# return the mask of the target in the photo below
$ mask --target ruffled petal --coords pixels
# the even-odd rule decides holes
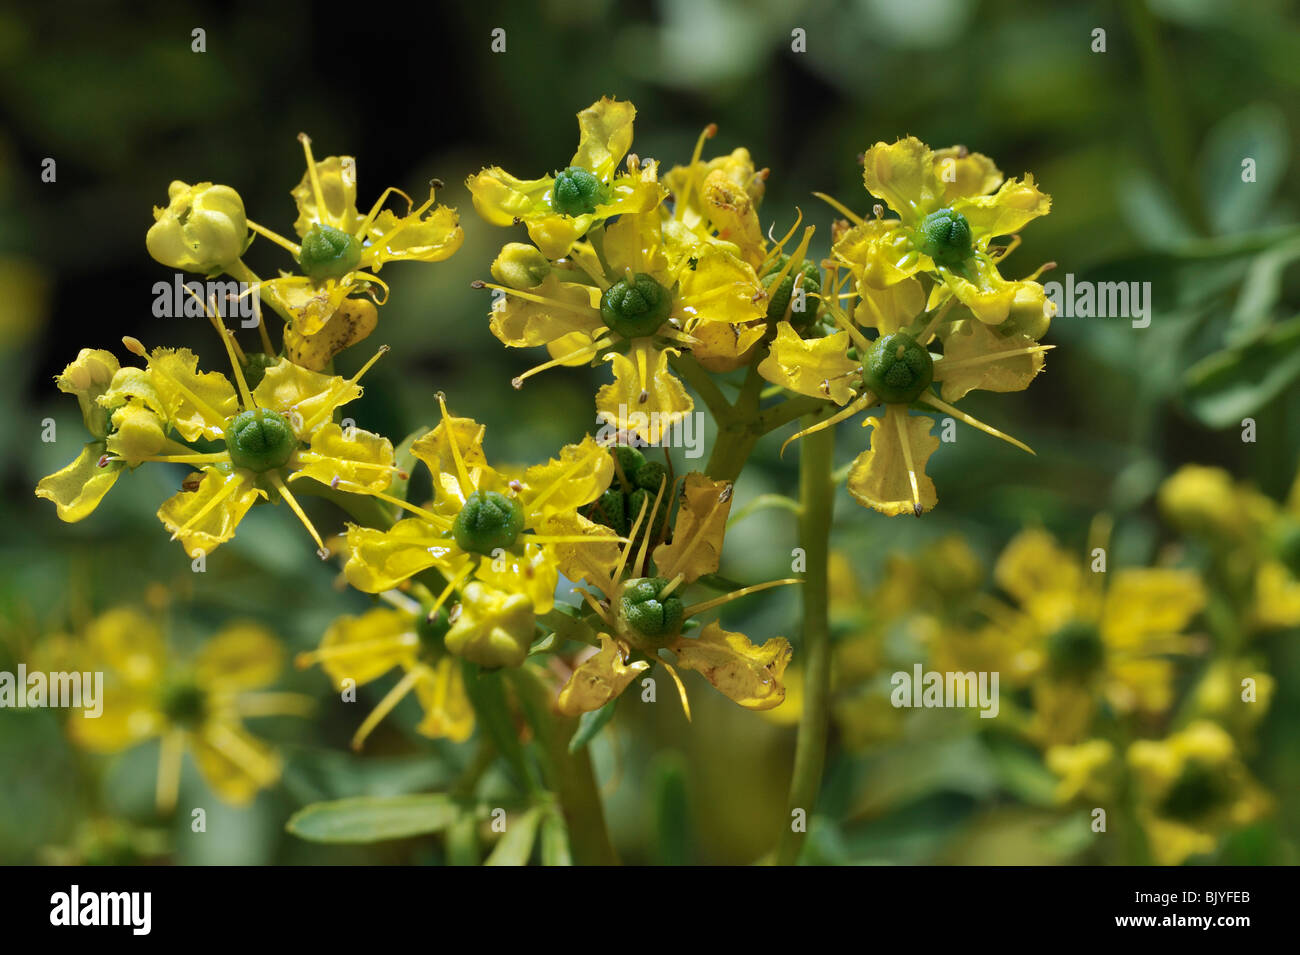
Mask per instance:
[[[344,680],[351,680],[355,686],[367,683],[381,676],[396,666],[410,667],[415,665],[420,646],[413,616],[406,612],[386,607],[378,607],[358,616],[343,616],[335,619],[322,637],[319,657],[321,665],[336,689],[344,689]],[[356,652],[339,652],[343,647]]]
[[[324,207],[318,207],[309,172],[305,172],[299,183],[291,192],[298,210],[298,216],[293,228],[299,237],[304,237],[314,224],[322,223],[352,234],[358,228],[360,218],[356,206],[356,163],[353,157],[330,156],[315,163],[316,173],[319,181]]]
[[[562,714],[573,717],[599,709],[618,696],[640,674],[651,668],[649,661],[640,660],[628,663],[627,651],[607,635],[599,634],[600,650],[577,666],[560,692],[558,698],[558,708]]]
[[[270,685],[277,680],[284,665],[285,654],[282,644],[265,628],[253,622],[238,622],[227,626],[203,646],[196,658],[194,675],[197,684],[207,690],[222,692],[256,689]]]
[[[884,420],[869,416],[863,424],[873,428],[870,448],[854,461],[846,484],[850,492],[861,504],[891,516],[916,513],[917,505],[922,513],[930,510],[938,503],[934,485],[924,470],[929,457],[939,447],[939,439],[930,433],[934,420],[924,415],[912,416],[901,406],[891,405],[886,408]],[[907,444],[913,467],[911,475],[907,466],[902,436],[896,422],[903,420]],[[913,474],[916,481],[915,491],[912,482]]]
[[[891,144],[879,142],[864,153],[864,184],[871,194],[881,199],[900,216],[903,222],[910,225],[938,207],[945,190],[936,172],[933,152],[915,137],[908,137]]]
[[[386,263],[392,261],[438,262],[447,259],[459,249],[465,239],[455,209],[437,205],[422,216],[416,212],[400,218],[389,210],[381,211],[367,231],[367,244],[362,256],[363,265],[372,265],[376,272]]]
[[[1005,334],[981,322],[964,321],[948,327],[940,333],[945,347],[943,357],[934,364],[934,379],[942,383],[941,396],[946,402],[954,402],[976,389],[998,392],[1012,392],[1024,390],[1044,366],[1042,351],[1024,351],[1035,346],[1034,340],[1020,333]]]
[[[580,131],[579,144],[570,164],[590,170],[600,179],[607,182],[630,148],[633,138],[633,127],[636,111],[631,102],[603,98],[577,114]]]
[[[220,544],[233,538],[237,525],[259,497],[266,498],[265,492],[256,487],[249,473],[241,470],[230,472],[214,467],[206,467],[201,470],[204,476],[194,491],[183,490],[167,500],[158,510],[157,515],[164,525],[182,544],[187,554],[195,557],[198,553],[209,554]]]
[[[989,239],[999,236],[1014,234],[1035,218],[1046,215],[1050,212],[1052,198],[1038,189],[1032,175],[1027,175],[1024,180],[1009,180],[993,195],[960,199],[953,203],[953,209],[965,216],[970,226],[972,238],[980,248],[986,247]]]
[[[452,577],[466,566],[469,559],[450,537],[443,538],[439,531],[417,517],[399,521],[387,531],[353,525],[348,526],[347,537],[348,559],[343,572],[351,585],[367,593],[378,593],[394,588],[417,573],[435,566]]]
[[[431,738],[445,738],[458,743],[469,739],[474,730],[475,716],[466,692],[461,667],[452,657],[443,657],[430,670],[430,675],[416,684],[416,694],[425,715],[416,728],[417,732]]]
[[[770,345],[769,353],[758,366],[759,373],[768,381],[803,395],[831,400],[840,405],[846,405],[856,394],[856,387],[860,382],[860,362],[848,358],[846,354],[852,343],[848,332],[840,331],[824,338],[802,339],[788,322],[780,322],[777,327],[777,336]]]
[[[670,578],[680,575],[689,583],[718,569],[732,497],[732,483],[725,481],[717,481],[697,472],[691,472],[685,481],[670,543],[660,544],[654,551],[654,560],[661,574]]]
[[[149,376],[170,422],[187,442],[203,437],[212,440],[224,440],[226,422],[239,411],[239,402],[233,385],[219,372],[198,373],[198,357],[188,349],[159,348],[150,353]]]
[[[605,326],[599,311],[600,290],[590,286],[562,281],[560,272],[552,271],[536,286],[526,291],[527,297],[507,294],[495,302],[490,313],[490,327],[493,334],[508,347],[529,347],[547,345],[566,335],[580,333],[588,339],[594,338],[596,332]]]
[[[313,371],[323,371],[338,353],[368,337],[378,325],[378,309],[368,299],[344,298],[330,319],[316,334],[302,334],[294,324],[284,327],[283,338],[286,358],[294,364]]]
[[[278,412],[288,417],[301,438],[305,440],[312,430],[331,419],[334,410],[362,395],[364,389],[350,380],[309,370],[283,358],[266,369],[262,380],[251,394],[258,407]],[[310,424],[312,426],[305,434],[301,429]]]
[[[615,382],[599,388],[596,398],[598,418],[620,430],[634,433],[649,443],[660,439],[695,407],[683,385],[667,368],[669,355],[678,353],[673,349],[659,349],[648,338],[634,341],[627,355],[611,352],[605,358],[613,363]]]
[[[331,422],[322,426],[312,435],[310,451],[298,453],[291,481],[307,476],[327,486],[335,486],[336,481],[346,485],[343,489],[351,492],[372,493],[384,491],[390,486],[394,471],[394,452],[390,439],[353,427],[343,430],[339,424]]]
[[[534,526],[554,514],[573,511],[599,497],[609,486],[614,474],[613,456],[588,434],[579,444],[562,447],[559,457],[527,469],[521,478],[524,486],[519,495],[519,500],[525,511],[529,526]]]
[[[792,655],[791,645],[786,639],[779,637],[770,639],[760,646],[755,646],[744,634],[725,631],[716,622],[706,625],[697,638],[681,637],[671,647],[681,667],[699,672],[719,691],[743,707],[754,710],[772,709],[784,701],[786,693],[782,678]]]
[[[949,206],[958,199],[983,196],[993,192],[1002,184],[1004,177],[993,161],[983,154],[968,152],[964,147],[954,146],[933,151],[935,169],[943,188],[942,201],[944,205]]]
[[[86,444],[79,456],[67,466],[39,480],[35,492],[36,496],[54,502],[59,520],[72,523],[79,521],[91,514],[116,481],[125,465],[119,461],[110,461],[101,468],[99,464],[107,449],[105,442],[92,442]]]

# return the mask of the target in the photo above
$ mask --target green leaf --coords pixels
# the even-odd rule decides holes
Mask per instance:
[[[1213,354],[1194,365],[1184,376],[1184,398],[1190,412],[1210,427],[1221,428],[1239,424],[1242,419],[1255,413],[1275,398],[1300,377],[1300,315],[1271,328],[1268,332],[1250,343]]]
[[[1218,232],[1237,232],[1255,226],[1266,217],[1275,192],[1286,172],[1289,150],[1285,116],[1276,106],[1257,102],[1231,114],[1217,124],[1208,136],[1201,157],[1201,181],[1207,212],[1212,223]],[[1255,179],[1251,182],[1243,182],[1243,161],[1248,158],[1254,161]]]
[[[470,661],[462,661],[465,687],[479,724],[488,735],[497,751],[503,755],[514,772],[518,784],[534,790],[538,789],[538,782],[528,763],[509,709],[501,671],[485,670]]]
[[[405,838],[437,832],[445,829],[455,821],[461,810],[447,794],[435,793],[386,797],[358,797],[310,805],[295,813],[286,824],[287,831],[307,841],[334,844],[350,844],[371,843]]]
[[[506,831],[485,862],[485,866],[522,866],[528,863],[543,814],[546,810],[541,807],[533,807],[514,819],[507,818]]]
[[[618,697],[596,710],[583,713],[579,720],[579,724],[568,745],[568,751],[572,754],[578,752],[600,733],[613,716],[618,699]]]

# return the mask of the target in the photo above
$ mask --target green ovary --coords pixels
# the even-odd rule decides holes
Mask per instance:
[[[252,409],[235,416],[228,424],[225,435],[227,450],[234,465],[257,473],[279,469],[287,464],[300,443],[287,418],[278,412],[264,409]]]
[[[885,403],[906,404],[913,402],[928,388],[933,379],[933,362],[927,350],[906,333],[899,332],[879,338],[873,343],[864,365],[863,384]]]
[[[469,495],[453,523],[452,534],[457,544],[465,551],[490,556],[497,550],[507,550],[514,545],[524,526],[524,514],[521,505],[514,499],[495,491],[477,491]]]

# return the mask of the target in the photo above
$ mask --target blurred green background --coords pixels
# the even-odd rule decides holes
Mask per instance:
[[[1116,516],[1115,564],[1148,563],[1170,540],[1152,502],[1158,483],[1185,461],[1218,465],[1280,500],[1295,476],[1300,446],[1300,339],[1291,320],[1300,302],[1295,145],[1300,123],[1300,21],[1290,0],[1062,3],[932,0],[582,2],[338,8],[305,4],[138,4],[128,17],[107,4],[32,5],[0,12],[0,588],[6,639],[0,669],[47,633],[75,628],[111,605],[145,602],[152,582],[169,590],[166,613],[179,640],[201,640],[234,615],[268,623],[294,651],[312,647],[334,615],[368,606],[365,596],[337,589],[288,513],[259,508],[200,576],[152,515],[183,473],[148,467],[123,480],[92,519],[66,526],[31,491],[37,479],[66,463],[82,439],[76,404],[50,381],[82,346],[120,350],[120,336],[197,349],[211,369],[225,365],[206,322],[152,316],[153,283],[171,276],[145,253],[144,234],[172,179],[232,184],[256,220],[288,233],[295,212],[288,193],[303,172],[297,132],[310,132],[318,155],[356,155],[363,209],[389,184],[417,195],[431,176],[448,183],[439,199],[460,209],[467,240],[449,262],[384,271],[394,290],[370,344],[393,345],[350,410],[360,425],[396,438],[435,420],[434,391],[488,426],[488,453],[499,460],[537,461],[594,427],[592,394],[604,370],[561,369],[509,388],[538,354],[507,351],[487,330],[488,293],[473,290],[502,242],[523,237],[478,220],[462,181],[486,164],[531,177],[565,165],[576,143],[575,112],[606,94],[637,104],[636,154],[685,163],[702,127],[718,123],[706,157],[744,144],[771,173],[761,219],[783,234],[800,206],[825,254],[832,215],[814,189],[865,212],[858,155],[872,143],[912,133],[935,147],[960,143],[991,156],[1009,177],[1031,172],[1053,199],[1053,213],[1027,230],[1007,274],[1058,264],[1043,280],[1120,278],[1153,283],[1154,318],[1146,330],[1117,319],[1057,318],[1046,372],[1023,394],[973,396],[964,409],[1036,448],[1035,458],[969,430],[931,462],[941,504],[923,520],[886,519],[837,494],[835,544],[869,587],[885,558],[957,532],[988,562],[1020,527],[1041,523],[1078,550],[1094,513]],[[246,811],[223,809],[188,770],[181,805],[205,805],[221,839],[191,837],[187,817],[160,821],[151,812],[153,753],[90,761],[63,743],[57,711],[0,713],[0,860],[29,861],[78,843],[89,819],[115,818],[160,834],[162,855],[183,862],[435,861],[436,839],[366,850],[312,847],[281,832],[291,810],[315,799],[438,788],[466,757],[412,734],[417,708],[408,701],[356,758],[346,752],[357,711],[337,705],[318,671],[287,679],[322,700],[318,718],[261,728],[287,752],[285,780]],[[615,840],[628,861],[750,862],[770,848],[789,776],[794,732],[701,691],[691,725],[674,706],[625,706],[595,749]],[[917,765],[898,765],[896,745],[848,748],[834,735],[813,854],[837,862],[1089,861],[1085,844],[1027,800],[977,735],[909,743]],[[1300,827],[1300,653],[1292,630],[1260,647],[1280,685],[1249,764],[1279,800],[1278,812],[1227,859],[1292,862]],[[723,570],[741,581],[784,575],[796,534],[789,514],[767,510],[735,528]],[[758,640],[782,632],[798,644],[795,594],[746,601],[725,619]],[[739,504],[766,491],[793,492],[797,454],[778,461],[776,436],[765,441],[737,487]],[[257,243],[249,263],[263,274],[284,263],[270,244]],[[858,454],[860,431],[840,430],[838,461]],[[342,356],[339,371],[350,374],[370,352],[365,345]],[[45,417],[72,439],[41,443]],[[1259,440],[1243,444],[1239,420],[1254,417]],[[146,842],[130,835],[128,857],[151,856]],[[506,52],[491,53],[491,30],[506,29]],[[1256,182],[1241,182],[1241,158],[1256,160]],[[206,53],[190,52],[193,28],[206,30]],[[57,182],[40,181],[45,158],[57,161]],[[793,29],[806,30],[806,52],[791,52]],[[875,788],[903,772],[912,784]]]

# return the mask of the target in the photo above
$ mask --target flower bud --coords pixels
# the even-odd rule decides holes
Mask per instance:
[[[550,263],[542,253],[532,245],[513,242],[505,245],[491,266],[491,274],[501,284],[514,289],[523,290],[535,287],[543,281],[552,269]]]
[[[155,260],[168,267],[207,274],[223,270],[242,254],[247,245],[248,235],[244,206],[240,195],[229,186],[201,183],[191,186],[177,179],[169,187],[169,204],[165,209],[154,207],[155,224],[147,231],[146,242],[149,253]]]
[[[102,350],[85,348],[79,352],[77,358],[64,369],[55,379],[57,387],[63,392],[76,395],[82,412],[83,420],[89,432],[96,437],[103,438],[108,434],[108,413],[96,400],[108,390],[115,375],[119,369],[119,363],[112,353]]]
[[[506,594],[477,581],[470,581],[461,592],[461,601],[452,612],[452,624],[445,637],[446,648],[452,653],[485,667],[517,667],[524,662],[536,630],[536,621],[531,601],[522,594]]]

